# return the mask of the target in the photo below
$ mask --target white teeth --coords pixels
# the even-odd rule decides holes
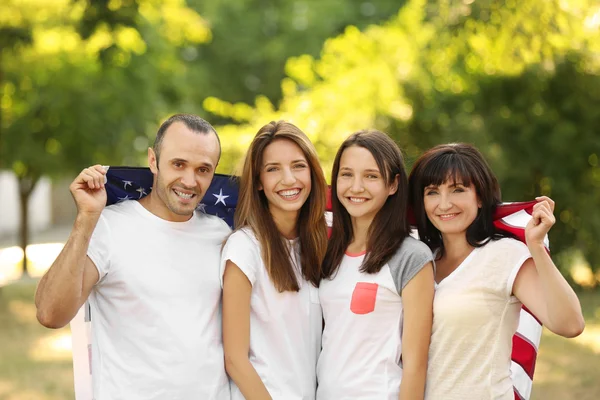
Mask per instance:
[[[351,197],[348,199],[352,202],[357,203],[362,203],[366,201],[366,199],[364,198],[359,198]]]
[[[290,190],[285,190],[278,192],[278,194],[284,197],[293,197],[297,195],[300,191],[299,189],[292,189]]]
[[[190,199],[192,198],[194,194],[188,194],[180,192],[176,190],[173,191],[180,197],[184,199]]]
[[[444,214],[439,216],[441,218],[450,218],[455,216],[458,214]]]

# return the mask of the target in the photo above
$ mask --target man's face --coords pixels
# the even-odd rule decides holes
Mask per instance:
[[[159,201],[155,203],[161,209],[156,211],[159,216],[170,221],[183,221],[188,220],[206,192],[212,180],[218,162],[220,150],[218,141],[214,133],[200,133],[192,131],[183,122],[175,122],[166,131],[161,145],[158,165],[153,151],[149,150],[149,160],[150,168],[155,176],[152,194],[156,193]]]

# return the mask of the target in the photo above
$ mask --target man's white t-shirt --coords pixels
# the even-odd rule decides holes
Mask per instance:
[[[512,339],[518,326],[522,303],[512,293],[514,281],[522,265],[531,255],[526,245],[514,239],[504,238],[491,241],[482,247],[477,248],[449,275],[437,285],[434,301],[434,316],[429,356],[425,399],[431,400],[443,399],[454,400],[513,400],[514,396],[510,370],[511,366]]]
[[[219,265],[221,244],[230,231],[229,227],[217,217],[200,214],[185,222],[172,222],[161,219],[148,211],[138,201],[126,201],[106,208],[102,214],[91,239],[88,254],[98,270],[100,277],[89,298],[92,320],[92,368],[94,400],[153,400],[230,399],[229,386],[224,366],[221,327]]]
[[[316,382],[316,363],[321,346],[322,314],[318,296],[318,289],[302,278],[299,268],[296,272],[300,288],[299,292],[278,292],[270,278],[262,258],[261,247],[253,232],[246,227],[233,233],[228,239],[223,251],[221,260],[221,276],[223,276],[227,259],[231,260],[246,275],[252,286],[250,305],[250,340],[249,359],[271,396],[275,400],[311,400],[315,398]],[[288,242],[295,265],[299,267],[299,245],[297,239]],[[232,400],[243,400],[244,396],[232,381],[231,390]]]
[[[361,272],[360,267],[365,257],[365,253],[358,255],[345,255],[335,276],[321,281],[319,292],[325,323],[322,347],[317,369],[318,383],[317,400],[367,399],[371,400],[398,399],[402,374],[400,359],[402,352],[403,309],[401,293],[406,284],[428,263],[432,261],[432,253],[425,244],[408,236],[390,261],[384,265],[378,273],[370,274]]]

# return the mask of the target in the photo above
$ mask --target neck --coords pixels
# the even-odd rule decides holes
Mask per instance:
[[[444,246],[444,253],[443,258],[450,260],[462,260],[475,248],[469,244],[464,233],[460,234],[452,235],[442,235],[442,238]]]
[[[287,239],[295,239],[298,235],[297,230],[298,212],[289,212],[285,213],[281,212],[271,212],[272,217],[279,232]]]
[[[369,219],[369,220],[351,217],[353,233],[353,236],[350,244],[347,250],[352,253],[360,253],[367,250],[368,238],[369,229],[373,219]]]
[[[193,214],[186,215],[182,215],[176,214],[169,210],[167,206],[163,202],[155,191],[153,191],[148,195],[139,200],[139,203],[147,210],[156,216],[164,220],[171,222],[184,222],[190,220]],[[154,184],[156,188],[156,181]]]

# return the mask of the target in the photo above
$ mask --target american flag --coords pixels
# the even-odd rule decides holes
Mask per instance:
[[[542,324],[530,311],[523,307],[520,316],[520,320],[517,331],[513,337],[513,345],[511,367],[511,375],[513,383],[515,400],[529,400],[531,392],[536,360],[542,332]],[[92,336],[89,307],[87,302],[71,322],[75,392],[76,400],[92,400],[91,341]],[[114,204],[123,201],[140,199],[152,191],[153,176],[149,168],[123,167],[109,167],[106,176],[107,205]],[[238,199],[238,178],[227,175],[216,174],[197,211],[221,217],[233,228],[233,218]],[[498,207],[495,216],[495,226],[511,233],[518,239],[525,243],[524,228],[531,217],[532,208],[536,201],[516,203],[505,203]],[[330,210],[326,219],[330,225],[331,219]],[[329,211],[332,203],[328,201]],[[548,249],[547,237],[545,245]]]

